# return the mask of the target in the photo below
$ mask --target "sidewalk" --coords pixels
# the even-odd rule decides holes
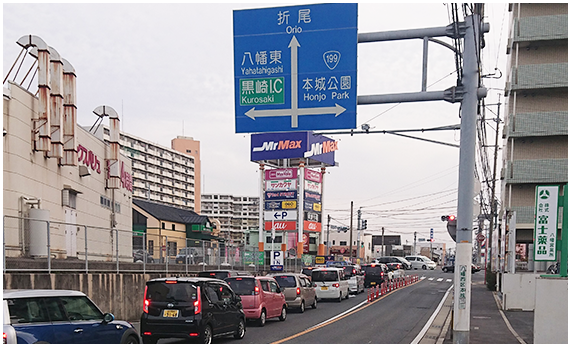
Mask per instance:
[[[489,290],[484,282],[484,271],[473,274],[471,290],[471,306],[469,344],[533,344],[533,335],[534,313],[518,311],[501,311],[501,302],[497,294]],[[444,344],[453,344],[452,330],[453,289],[446,299],[430,328],[419,344],[427,343]]]

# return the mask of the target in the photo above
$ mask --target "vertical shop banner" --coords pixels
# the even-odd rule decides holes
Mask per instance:
[[[558,216],[559,185],[554,186],[536,186],[536,193],[535,221],[534,240],[534,261],[553,261],[557,258],[556,254],[557,238]]]

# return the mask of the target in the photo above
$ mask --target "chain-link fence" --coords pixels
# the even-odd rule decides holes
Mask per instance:
[[[4,272],[41,271],[53,272],[58,271],[102,272],[156,272],[192,274],[205,270],[222,269],[242,270],[255,274],[265,274],[270,272],[270,252],[260,252],[257,247],[232,246],[228,242],[216,239],[208,240],[184,238],[187,233],[168,230],[160,230],[156,233],[130,231],[53,221],[48,219],[10,216],[5,215],[3,223],[3,268]],[[300,271],[303,260],[295,257],[291,257],[284,260],[284,271]]]

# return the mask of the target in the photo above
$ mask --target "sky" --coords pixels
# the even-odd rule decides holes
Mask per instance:
[[[77,77],[78,125],[91,126],[98,117],[91,112],[100,105],[110,106],[119,113],[121,131],[169,147],[172,138],[183,135],[201,141],[202,193],[219,193],[240,196],[258,196],[259,166],[250,161],[250,134],[235,132],[233,45],[233,11],[308,3],[225,3],[204,4],[191,2],[166,4],[144,3],[55,4],[35,3],[3,3],[3,78],[16,60],[21,49],[16,43],[19,38],[29,34],[38,36],[74,66]],[[330,215],[332,225],[349,226],[352,201],[354,215],[353,224],[357,226],[357,212],[361,207],[362,219],[368,219],[368,233],[401,234],[403,242],[412,242],[414,232],[426,239],[433,227],[436,241],[455,247],[439,216],[456,213],[459,151],[454,147],[381,133],[365,135],[326,135],[339,143],[334,157],[339,166],[326,169],[323,210]],[[358,44],[357,96],[421,91],[422,40],[404,40],[391,42]],[[459,105],[441,101],[393,104],[361,105],[357,107],[357,130],[368,123],[372,131],[428,128],[459,124]],[[447,4],[433,2],[412,4],[368,3],[358,4],[358,33],[363,33],[447,26],[451,23]],[[483,63],[484,74],[502,75],[502,79],[483,79],[488,90],[486,118],[494,119],[505,83],[508,16],[506,3],[486,4],[485,15],[491,29],[485,36]],[[456,84],[454,53],[441,45],[430,43],[428,65],[428,91],[442,91]],[[408,132],[408,135],[454,144],[459,144],[459,131]],[[490,122],[487,128],[490,142],[493,146],[496,123]],[[33,59],[27,58],[23,66],[29,68]],[[452,39],[440,38],[451,45]]]

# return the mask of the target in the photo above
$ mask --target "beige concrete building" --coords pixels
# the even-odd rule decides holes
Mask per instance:
[[[172,140],[172,149],[124,132],[120,132],[120,138],[121,152],[132,160],[133,166],[134,188],[134,198],[149,200],[194,211],[199,214],[201,208],[200,179],[201,175],[200,162],[200,142],[192,138],[179,136]],[[109,140],[109,128],[105,125],[96,131],[96,135],[103,135],[104,139]]]
[[[253,227],[259,227],[259,197],[237,196],[226,194],[202,194],[202,206],[201,213],[208,216],[213,219],[217,219],[220,223],[220,236],[224,237],[236,246],[245,243],[243,238],[244,232]]]
[[[509,4],[510,17],[510,32],[507,50],[508,56],[508,70],[506,87],[507,109],[505,117],[503,162],[501,178],[502,186],[500,218],[504,218],[513,210],[516,214],[516,244],[532,245],[533,241],[535,203],[535,189],[537,185],[557,184],[562,186],[568,182],[568,4],[538,3]]]

